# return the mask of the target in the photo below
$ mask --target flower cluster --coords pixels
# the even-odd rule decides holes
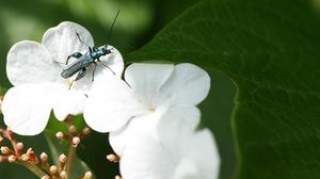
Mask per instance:
[[[5,122],[10,129],[19,134],[24,135],[33,135],[38,134],[44,130],[47,124],[52,109],[56,118],[61,121],[65,120],[69,114],[76,115],[82,113],[91,90],[92,82],[93,67],[87,70],[87,74],[81,79],[74,83],[74,76],[67,80],[61,77],[61,71],[65,68],[67,59],[69,55],[75,52],[83,52],[88,51],[88,46],[93,46],[93,39],[90,33],[83,27],[75,23],[69,22],[64,22],[55,27],[50,29],[44,34],[41,44],[33,41],[24,41],[16,43],[9,51],[7,57],[7,75],[9,80],[14,86],[5,94],[2,107]],[[116,75],[98,65],[94,75],[98,78],[101,76],[115,76],[119,78],[123,70],[123,61],[120,53],[115,49],[112,54],[105,56],[100,59],[111,68]],[[77,33],[81,37],[81,41],[78,37]]]
[[[123,60],[120,53],[115,49],[109,54],[102,57],[100,61],[107,65],[110,69],[98,64],[96,68],[89,66],[84,77],[75,82],[75,75],[67,79],[62,78],[60,72],[68,66],[65,62],[69,55],[77,52],[84,53],[88,50],[88,46],[93,46],[93,40],[91,34],[83,27],[73,22],[64,22],[56,27],[48,30],[43,37],[41,44],[36,42],[25,41],[15,44],[8,53],[7,62],[7,71],[9,80],[14,86],[5,94],[2,106],[5,124],[13,131],[22,135],[33,135],[38,134],[44,130],[52,110],[58,120],[63,121],[71,115],[83,114],[85,120],[89,127],[99,132],[109,132],[109,142],[117,155],[108,155],[109,160],[120,161],[120,173],[124,179],[162,179],[166,178],[175,179],[212,179],[218,177],[219,165],[219,157],[213,136],[208,129],[197,130],[201,114],[197,106],[207,97],[210,87],[210,77],[203,69],[191,64],[156,64],[136,63],[129,66],[124,70]],[[94,81],[91,76],[95,74]]]

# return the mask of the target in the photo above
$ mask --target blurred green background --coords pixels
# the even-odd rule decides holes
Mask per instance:
[[[40,41],[43,33],[49,28],[56,25],[62,21],[74,21],[86,27],[92,34],[97,45],[108,43],[119,49],[124,55],[139,48],[147,42],[168,23],[192,4],[196,3],[201,0],[187,0],[183,1],[175,0],[79,0],[37,0],[29,1],[7,0],[0,0],[0,69],[0,85],[5,88],[9,88],[11,84],[7,81],[5,71],[6,57],[6,53],[13,44],[18,41],[28,39]],[[229,179],[233,176],[236,164],[234,151],[230,117],[232,113],[233,104],[233,99],[235,95],[235,87],[232,81],[222,73],[217,71],[203,67],[211,74],[212,80],[212,88],[209,96],[205,102],[200,105],[202,112],[202,126],[208,127],[214,132],[218,145],[222,160],[221,173],[221,179]],[[107,178],[111,179],[118,173],[116,165],[110,163],[105,160],[105,155],[112,151],[108,144],[106,134],[94,133],[83,142],[78,153],[80,157],[87,163],[96,175],[98,179]],[[20,166],[4,164],[0,164],[0,179],[7,179],[36,178],[28,171]],[[45,139],[42,135],[34,137],[18,137],[24,142],[26,146],[32,146],[37,153],[44,151],[49,152]],[[106,41],[110,26],[118,9],[121,12],[113,32],[112,39],[108,42]]]

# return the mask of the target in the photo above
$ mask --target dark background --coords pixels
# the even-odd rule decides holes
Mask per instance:
[[[124,55],[141,47],[147,42],[168,23],[192,4],[196,3],[201,0],[187,0],[183,1],[175,0],[79,0],[37,0],[29,1],[7,0],[0,0],[0,86],[3,88],[9,88],[11,84],[7,81],[5,71],[6,55],[10,47],[16,42],[27,39],[40,41],[43,33],[49,28],[67,20],[76,22],[86,27],[93,35],[96,45],[100,45],[106,43],[111,44],[121,51]],[[230,117],[232,113],[233,104],[233,99],[236,91],[233,82],[222,73],[217,71],[204,67],[208,72],[213,72],[212,81],[212,86],[210,94],[206,101],[200,105],[202,112],[202,126],[208,127],[214,132],[218,145],[222,160],[221,173],[221,179],[227,179],[232,178],[235,168],[235,158],[233,146]],[[107,135],[103,134],[93,133],[90,137],[83,142],[78,153],[81,158],[87,163],[94,172],[98,179],[103,178],[111,178],[117,174],[117,166],[106,161],[104,156],[111,151],[107,141]],[[7,179],[36,178],[28,170],[16,165],[0,164],[0,179]],[[40,135],[35,137],[19,137],[27,146],[31,146],[39,154],[43,151],[48,152],[48,148],[44,137]],[[121,12],[119,18],[115,25],[111,41],[106,41],[110,27],[115,15],[119,9]]]

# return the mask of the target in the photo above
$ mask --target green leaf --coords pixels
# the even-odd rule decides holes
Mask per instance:
[[[236,84],[238,89],[233,116],[233,127],[238,149],[239,169],[237,175],[239,179],[284,179],[311,179],[320,178],[320,140],[319,136],[320,122],[320,85],[319,81],[320,73],[320,53],[319,49],[320,37],[320,26],[319,17],[312,5],[311,1],[299,0],[216,0],[201,2],[185,11],[161,31],[153,40],[140,50],[128,55],[128,59],[132,61],[145,60],[170,60],[176,62],[191,62],[206,68],[221,71],[228,75]]]

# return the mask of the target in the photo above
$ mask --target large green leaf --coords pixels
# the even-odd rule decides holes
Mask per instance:
[[[188,9],[166,27],[149,43],[143,48],[127,56],[130,61],[147,60],[169,60],[177,62],[191,62],[207,68],[211,68],[224,72],[236,83],[238,90],[233,118],[234,132],[238,147],[239,163],[238,178],[245,179],[311,179],[320,178],[320,119],[320,49],[320,27],[319,16],[313,8],[311,1],[301,0],[216,0],[201,2]]]

